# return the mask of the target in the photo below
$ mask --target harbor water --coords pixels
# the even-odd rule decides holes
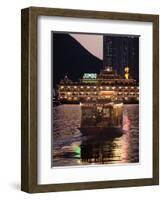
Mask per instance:
[[[123,112],[123,126],[122,124],[123,134],[118,137],[110,137],[109,133],[101,136],[99,135],[93,137],[85,136],[79,131],[81,120],[81,109],[80,105],[60,105],[53,108],[53,122],[52,145],[52,167],[65,166],[83,165],[104,164],[136,163],[139,162],[139,104],[132,104],[124,105]]]

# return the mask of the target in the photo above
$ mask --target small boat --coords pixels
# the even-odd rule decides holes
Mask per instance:
[[[83,135],[103,135],[107,134],[111,137],[117,136],[121,136],[123,133],[122,129],[123,115],[123,104],[122,102],[103,100],[105,99],[98,99],[100,100],[92,101],[88,101],[80,104],[81,106],[81,125],[79,129]]]
[[[53,99],[53,107],[55,107],[61,105],[61,102],[59,100],[55,99]]]

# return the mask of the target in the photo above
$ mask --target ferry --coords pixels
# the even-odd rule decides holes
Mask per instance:
[[[122,102],[114,101],[110,101],[103,99],[99,99],[95,101],[89,101],[81,103],[80,102],[81,110],[81,124],[79,129],[83,135],[96,135],[98,134],[103,135],[107,134],[111,137],[117,136],[121,136],[123,133],[122,129],[123,117],[123,104]]]

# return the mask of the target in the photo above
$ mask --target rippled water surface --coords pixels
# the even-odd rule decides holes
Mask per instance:
[[[54,108],[53,130],[52,141],[52,166],[63,166],[99,164],[128,163],[139,162],[139,105],[136,104],[132,105],[124,105],[123,116],[123,132],[122,136],[110,138],[108,134],[101,136],[97,136],[93,137],[83,136],[79,129],[80,125],[81,117],[81,112],[80,105],[61,105]]]

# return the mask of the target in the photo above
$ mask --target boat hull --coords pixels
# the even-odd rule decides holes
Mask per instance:
[[[105,135],[111,137],[116,137],[120,136],[118,137],[122,136],[123,132],[124,133],[122,129],[118,127],[87,127],[83,128],[79,128],[79,129],[81,132],[83,136],[94,136],[101,135],[101,136]]]

